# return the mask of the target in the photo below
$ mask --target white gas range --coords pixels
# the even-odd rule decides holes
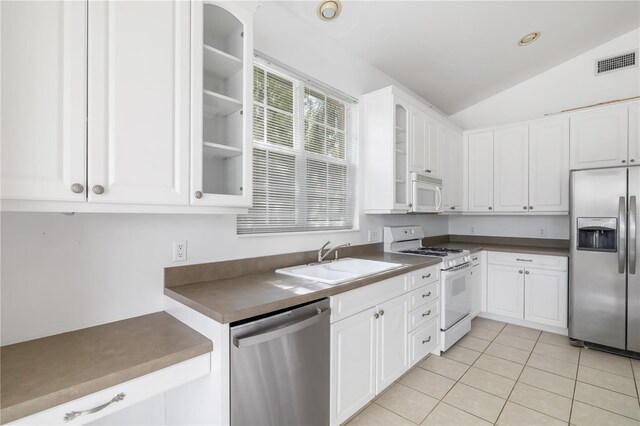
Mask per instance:
[[[471,323],[470,313],[472,304],[471,273],[472,266],[470,252],[462,249],[434,247],[422,247],[422,241],[424,234],[421,226],[396,226],[384,228],[384,251],[401,254],[432,257],[441,259],[440,320],[441,336],[441,350],[445,351],[466,334],[470,331]]]

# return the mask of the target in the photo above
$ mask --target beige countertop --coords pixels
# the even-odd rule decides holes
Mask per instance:
[[[212,342],[163,311],[151,314],[52,336],[0,347],[1,368],[0,421],[4,424],[161,369],[212,351]]]
[[[426,257],[402,255],[381,252],[374,254],[359,255],[358,258],[402,264],[403,266],[399,268],[336,285],[331,285],[311,280],[293,277],[273,272],[269,272],[190,284],[180,285],[164,289],[166,295],[221,323],[229,323],[291,307],[358,288],[382,280],[428,266],[439,264],[442,260]]]

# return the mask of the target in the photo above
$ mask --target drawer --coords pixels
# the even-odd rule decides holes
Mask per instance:
[[[500,252],[488,252],[488,263],[493,264],[499,264],[512,266],[514,265],[526,267],[527,266],[533,266],[541,268],[557,270],[563,271],[567,271],[568,267],[568,258],[560,256],[534,255],[520,253]]]
[[[418,308],[410,312],[408,318],[409,316],[409,332],[423,325],[436,318],[438,318],[439,314],[440,301],[438,300],[429,304]]]
[[[424,286],[415,290],[410,293],[409,310],[410,312],[418,307],[428,304],[438,299],[439,295],[440,282],[436,282],[431,284]]]
[[[439,281],[440,277],[440,264],[438,264],[433,266],[415,271],[408,274],[408,284],[409,290],[413,290],[427,284],[434,282]]]
[[[407,274],[403,274],[377,283],[366,286],[337,295],[330,298],[331,308],[331,321],[332,323],[350,316],[403,294],[407,292]]]
[[[83,425],[133,405],[144,400],[210,374],[210,354],[206,354],[122,383],[20,419],[9,424],[24,425]],[[82,412],[105,404],[113,400],[113,402],[95,413],[79,415],[66,422],[64,417],[73,412]]]
[[[435,319],[409,333],[409,353],[410,365],[412,366],[438,347],[439,343],[439,337],[440,333],[439,326],[439,319]]]

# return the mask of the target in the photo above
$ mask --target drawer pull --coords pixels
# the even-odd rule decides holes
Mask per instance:
[[[99,406],[87,410],[81,411],[72,411],[65,414],[64,419],[65,422],[69,422],[82,415],[87,415],[95,413],[100,411],[106,408],[110,405],[117,402],[124,400],[125,396],[125,393],[119,393],[108,402]]]
[[[430,277],[431,277],[431,273],[426,274],[428,275],[422,275],[422,279],[426,279]]]
[[[427,311],[427,312],[422,314],[422,317],[429,316],[431,314],[431,310]]]
[[[431,296],[431,292],[430,291],[427,293],[422,295],[422,298],[425,298]]]
[[[533,262],[533,260],[531,259],[524,259],[518,258],[515,260],[523,262]]]
[[[422,344],[423,344],[427,343],[431,341],[431,336],[429,336],[426,340],[422,340]]]

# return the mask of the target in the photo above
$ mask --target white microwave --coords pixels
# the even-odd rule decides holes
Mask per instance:
[[[411,178],[412,198],[410,206],[411,212],[420,213],[437,213],[442,211],[442,180],[418,173],[411,173]]]

